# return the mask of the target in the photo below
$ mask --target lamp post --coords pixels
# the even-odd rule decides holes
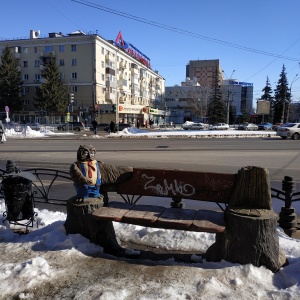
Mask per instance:
[[[232,78],[232,76],[235,71],[236,70],[233,70],[229,78],[227,76],[224,70],[221,71],[224,73],[228,80],[228,87],[227,102],[227,110],[226,123],[229,124],[229,118],[230,104],[229,106],[230,100],[229,100],[230,98],[230,81]]]
[[[292,86],[294,82],[300,78],[299,76],[298,78],[298,74],[296,74],[290,85],[290,90],[289,88],[290,94],[290,96],[288,104],[287,117],[286,121],[289,122],[289,113],[290,109],[291,99]]]

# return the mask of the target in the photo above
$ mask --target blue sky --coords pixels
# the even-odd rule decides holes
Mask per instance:
[[[229,0],[225,1],[219,0],[202,1],[198,0],[122,0],[90,0],[89,3],[125,13],[145,20],[140,22],[82,4],[86,0],[43,0],[39,1],[31,0],[13,0],[1,2],[0,39],[29,38],[30,29],[41,30],[41,36],[45,37],[51,32],[62,32],[66,34],[79,29],[85,32],[97,33],[104,38],[114,40],[121,30],[124,40],[132,44],[150,58],[153,69],[157,70],[166,80],[166,86],[172,86],[185,80],[185,67],[189,60],[219,59],[222,67],[228,78],[235,69],[233,77],[241,81],[254,83],[254,100],[260,98],[262,88],[265,86],[267,75],[274,91],[284,63],[286,69],[289,86],[293,81],[292,88],[293,99],[300,101],[300,66],[298,60],[300,61],[300,20],[299,16],[300,6],[299,0],[280,1],[276,0],[259,0],[245,1]],[[148,21],[184,32],[189,32],[192,34],[185,34],[146,24]],[[273,54],[281,55],[288,58],[275,58]],[[295,77],[299,72],[299,80],[294,81]],[[262,56],[261,51],[269,54]],[[252,51],[242,50],[246,48]]]

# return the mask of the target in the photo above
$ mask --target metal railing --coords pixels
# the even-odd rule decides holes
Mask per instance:
[[[73,186],[73,182],[70,176],[69,172],[54,169],[38,168],[30,168],[21,171],[32,173],[36,178],[36,180],[32,182],[32,188],[34,200],[34,203],[39,203],[63,206],[66,206],[66,201],[74,195],[75,195],[75,190]],[[284,202],[284,206],[280,210],[278,223],[288,235],[290,235],[300,228],[300,227],[297,223],[297,217],[295,210],[292,206],[293,202],[300,201],[300,192],[295,192],[295,183],[292,177],[285,176],[282,182],[282,189],[280,190],[271,187],[271,196]],[[5,170],[0,169],[0,179],[4,179],[7,175]],[[127,201],[123,198],[125,202]]]

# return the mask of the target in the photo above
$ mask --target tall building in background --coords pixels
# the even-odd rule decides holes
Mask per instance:
[[[23,80],[22,97],[26,109],[14,113],[14,121],[19,122],[26,121],[30,122],[57,123],[68,120],[73,121],[83,120],[87,123],[91,122],[92,118],[96,117],[99,123],[107,123],[113,120],[128,123],[135,123],[139,121],[141,125],[164,114],[164,105],[163,96],[165,88],[165,79],[155,71],[151,69],[150,59],[133,45],[124,41],[121,32],[115,41],[106,40],[97,34],[86,34],[80,30],[65,35],[61,33],[49,33],[47,37],[41,37],[40,32],[31,30],[29,39],[14,39],[0,41],[0,52],[7,46],[12,50],[13,54],[19,65]],[[74,100],[70,105],[68,111],[65,116],[57,116],[54,112],[49,116],[45,116],[43,112],[36,110],[33,104],[36,90],[42,84],[43,80],[41,73],[43,66],[49,57],[51,52],[54,57],[61,73],[61,77],[69,94],[73,94]],[[4,107],[0,109],[4,112]]]
[[[182,123],[187,120],[191,120],[197,122],[209,122],[206,117],[206,114],[212,87],[214,83],[216,69],[219,76],[219,83],[221,88],[223,99],[227,106],[230,105],[234,118],[234,122],[238,123],[241,116],[245,114],[251,115],[253,112],[253,83],[241,82],[236,79],[224,79],[224,73],[218,59],[213,59],[211,60],[196,60],[190,61],[186,66],[186,80],[179,85],[176,85],[172,87],[166,87],[165,98],[166,108],[168,120],[174,123]],[[199,101],[200,109],[198,104],[197,110],[193,107]]]
[[[223,79],[223,74],[222,69],[220,63],[218,59],[215,59],[211,60],[195,60],[189,61],[189,62],[186,66],[186,78],[194,79],[195,77],[197,78],[197,82],[202,86],[209,86],[213,85],[214,81],[215,71],[218,70],[219,74],[220,86],[224,77]]]

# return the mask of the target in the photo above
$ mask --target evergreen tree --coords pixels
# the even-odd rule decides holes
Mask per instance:
[[[67,111],[68,103],[68,96],[65,87],[61,78],[59,69],[56,63],[55,58],[51,53],[49,59],[45,62],[41,75],[45,80],[37,90],[35,99],[34,106],[38,109],[46,111],[47,115],[52,112],[57,112],[63,114]]]
[[[5,106],[9,106],[11,114],[15,111],[21,111],[23,108],[23,103],[21,97],[22,86],[23,82],[21,79],[21,73],[18,65],[16,61],[10,48],[5,47],[1,56],[0,75],[0,110],[3,111]]]
[[[262,100],[265,100],[270,102],[270,106],[271,108],[268,120],[266,120],[272,122],[273,118],[273,114],[274,100],[272,96],[272,92],[273,93],[272,89],[268,76],[267,77],[266,84],[264,88],[262,89],[263,95],[261,97]]]
[[[275,123],[281,123],[279,122],[285,123],[287,118],[288,104],[289,106],[290,96],[290,92],[288,87],[288,83],[285,70],[285,66],[283,64],[282,72],[281,70],[279,81],[278,79],[277,85],[275,91],[275,97],[273,105],[273,110],[274,114],[273,121]]]
[[[214,74],[213,81],[212,92],[210,97],[210,101],[209,101],[207,114],[210,123],[223,122],[227,121],[226,120],[226,107],[224,102],[222,99],[222,94],[220,86],[219,73],[217,67]]]

